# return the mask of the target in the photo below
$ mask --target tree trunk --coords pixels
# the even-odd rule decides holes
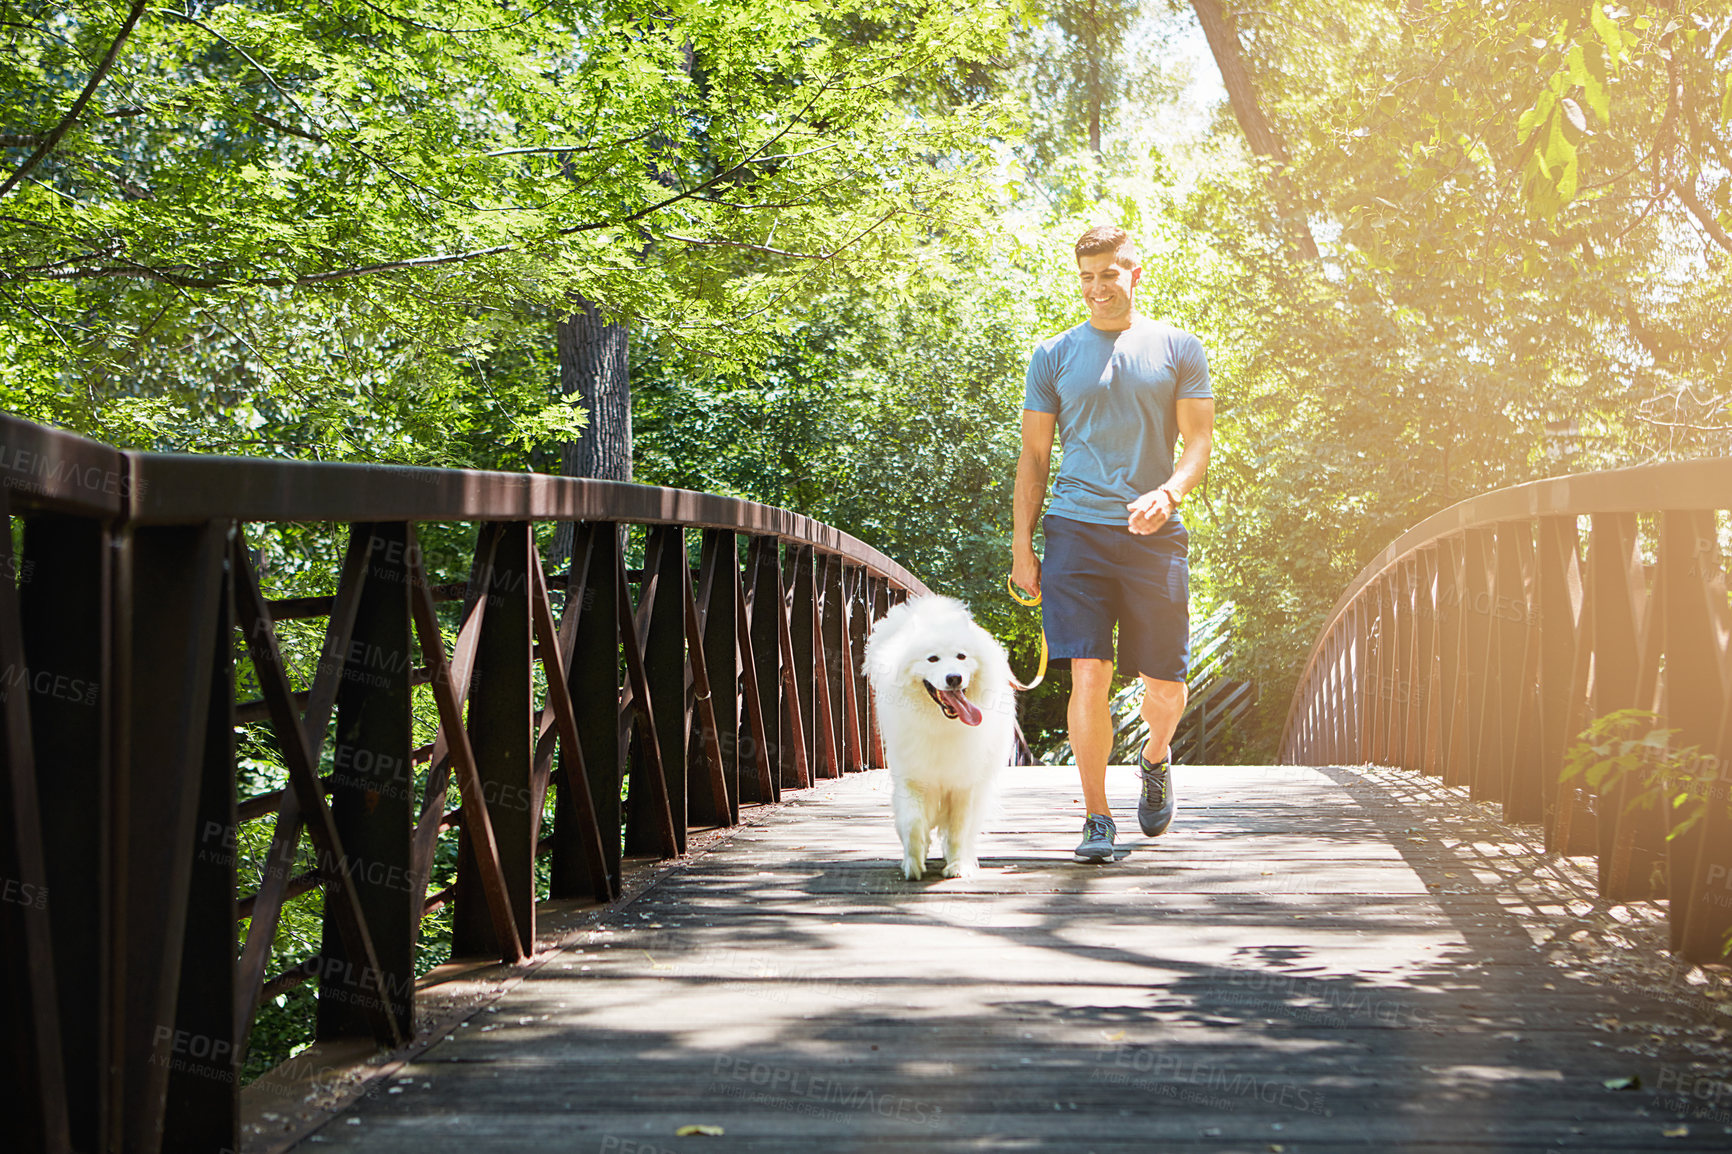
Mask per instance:
[[[563,475],[629,481],[632,476],[631,402],[628,377],[628,329],[624,324],[605,321],[593,303],[580,295],[576,312],[556,326],[561,388],[566,395],[578,394],[588,415],[588,423],[580,438],[563,446],[562,469]]]
[[[628,362],[628,327],[623,323],[607,322],[592,301],[578,295],[574,313],[555,325],[562,393],[579,396],[589,419],[581,437],[562,446],[562,475],[622,481],[632,480],[632,433]],[[555,533],[553,564],[562,569],[571,552],[572,525],[563,522]]]
[[[1101,144],[1102,97],[1100,74],[1100,18],[1097,1],[1091,3],[1089,9],[1089,143],[1097,161],[1101,158]]]
[[[1296,207],[1285,172],[1289,162],[1284,148],[1263,114],[1254,84],[1242,58],[1236,25],[1232,16],[1225,12],[1218,0],[1193,0],[1193,5],[1221,74],[1235,118],[1248,144],[1256,155],[1276,161],[1275,191],[1280,213],[1292,232],[1300,254],[1308,260],[1318,260],[1319,253],[1304,216]]]

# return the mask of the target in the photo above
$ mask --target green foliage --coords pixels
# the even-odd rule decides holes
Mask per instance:
[[[1006,35],[1007,13],[992,3],[825,0],[813,4],[563,1],[518,12],[483,1],[337,0],[311,7],[269,0],[146,11],[134,24],[113,4],[27,0],[7,8],[12,32],[0,54],[1,211],[0,331],[10,351],[0,372],[0,405],[124,445],[518,467],[548,459],[533,451],[573,430],[578,417],[555,403],[547,326],[575,291],[646,331],[670,333],[688,357],[727,364],[754,359],[777,343],[781,301],[816,265],[869,267],[972,204],[977,145],[1003,114],[973,97],[907,115],[905,93],[960,65],[979,63]],[[75,98],[97,76],[89,104]]]
[[[1650,711],[1626,708],[1595,719],[1567,750],[1559,783],[1581,782],[1601,797],[1624,795],[1628,811],[1662,809],[1669,810],[1667,841],[1680,837],[1702,820],[1714,798],[1724,799],[1711,785],[1718,780],[1719,762],[1695,746],[1677,748],[1671,743],[1679,730],[1658,727],[1658,716]]]
[[[1268,173],[1235,162],[1237,127],[1224,122],[1175,218],[1210,239],[1216,305],[1201,323],[1215,369],[1219,422],[1203,541],[1212,585],[1241,608],[1236,673],[1261,685],[1260,744],[1270,754],[1316,628],[1357,569],[1407,526],[1471,494],[1545,475],[1725,449],[1732,429],[1717,415],[1728,401],[1728,257],[1714,231],[1732,223],[1727,145],[1719,98],[1732,64],[1724,50],[1732,20],[1721,5],[1682,3],[1665,17],[1549,0],[1486,4],[1317,1],[1239,15],[1243,45],[1265,109],[1292,158],[1283,180],[1307,211],[1324,259],[1306,263],[1291,256]]]

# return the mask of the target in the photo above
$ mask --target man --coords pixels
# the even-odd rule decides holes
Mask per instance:
[[[1151,733],[1140,754],[1142,785],[1137,817],[1147,837],[1165,833],[1175,810],[1168,772],[1169,742],[1185,707],[1189,652],[1187,533],[1178,512],[1184,498],[1204,477],[1212,441],[1213,407],[1206,356],[1198,337],[1135,312],[1134,296],[1142,271],[1135,247],[1124,229],[1101,225],[1083,234],[1076,246],[1080,288],[1090,319],[1036,346],[1028,369],[1015,493],[1012,581],[1043,599],[1043,619],[1052,658],[1070,658],[1069,738],[1081,778],[1087,816],[1075,861],[1099,864],[1113,860],[1116,828],[1105,792],[1105,772],[1114,734],[1108,699],[1114,666],[1113,629],[1117,623],[1119,661],[1141,677],[1145,691],[1142,713]],[[1034,551],[1033,530],[1046,495],[1055,429],[1064,451],[1051,507],[1044,519],[1045,562]],[[1175,435],[1183,439],[1183,454],[1174,466]]]

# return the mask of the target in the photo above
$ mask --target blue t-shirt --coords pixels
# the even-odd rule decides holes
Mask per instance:
[[[1084,522],[1121,525],[1128,521],[1127,503],[1167,482],[1173,472],[1173,453],[1177,434],[1177,398],[1212,398],[1205,350],[1197,336],[1150,318],[1136,317],[1128,330],[1107,333],[1086,322],[1038,344],[1033,353],[1026,378],[1025,409],[1056,414],[1063,456],[1048,513]]]

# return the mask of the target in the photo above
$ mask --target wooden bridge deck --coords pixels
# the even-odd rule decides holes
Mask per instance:
[[[895,847],[882,771],[835,781],[745,827],[598,919],[451,1034],[384,1076],[297,1148],[379,1154],[716,1151],[1183,1150],[1732,1149],[1732,1080],[1725,1072],[1723,979],[1606,969],[1620,939],[1660,933],[1629,908],[1607,912],[1569,863],[1544,863],[1531,844],[1482,823],[1465,801],[1452,814],[1407,794],[1436,787],[1410,777],[1335,768],[1179,768],[1180,820],[1161,841],[1121,836],[1131,852],[1112,868],[1083,868],[1068,861],[1078,824],[1074,770],[1012,770],[977,878],[904,883],[892,870]],[[676,1137],[682,1125],[720,1126],[720,1136]],[[1130,772],[1114,770],[1114,797],[1133,795]]]

